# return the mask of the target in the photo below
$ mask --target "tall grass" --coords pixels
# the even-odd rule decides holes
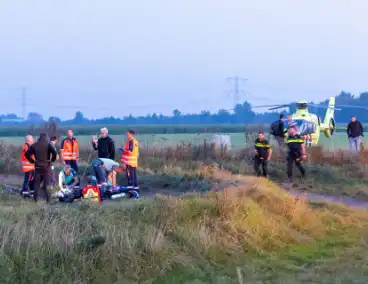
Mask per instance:
[[[239,183],[237,187],[229,187],[220,192],[213,192],[205,196],[191,195],[180,199],[158,196],[152,200],[133,203],[113,203],[102,206],[85,205],[70,207],[40,207],[30,204],[26,206],[7,200],[0,208],[0,282],[5,283],[149,283],[161,279],[163,283],[236,283],[238,277],[235,267],[240,267],[247,281],[277,279],[281,271],[287,271],[301,261],[311,265],[317,265],[315,258],[323,252],[324,256],[333,258],[349,246],[357,245],[360,241],[358,231],[366,228],[368,220],[365,212],[337,207],[318,207],[313,209],[303,198],[297,200],[270,182],[255,178],[236,176],[214,171],[213,177],[219,180],[233,179]],[[271,272],[278,260],[279,271]],[[311,251],[307,254],[300,249],[309,247]],[[295,267],[292,273],[299,272]]]
[[[198,145],[182,143],[174,147],[141,147],[139,160],[140,174],[149,186],[149,180],[162,180],[155,184],[173,188],[179,186],[181,181],[186,183],[189,179],[200,181],[195,184],[201,183],[202,176],[197,171],[204,166],[211,166],[227,170],[235,174],[254,175],[253,163],[254,155],[251,148],[230,150],[225,147],[216,147],[213,143],[205,142]],[[368,174],[368,150],[364,148],[359,156],[343,150],[327,150],[320,147],[313,147],[308,150],[308,158],[304,163],[307,168],[307,179],[303,182],[296,180],[296,186],[300,189],[314,192],[341,195],[357,196],[368,199],[368,183],[366,178]],[[20,147],[16,147],[0,142],[0,173],[11,174],[22,174],[19,160],[20,152]],[[286,180],[286,172],[285,151],[276,147],[269,168],[271,181],[280,182]],[[86,167],[96,156],[96,152],[82,147],[80,154],[80,159],[81,172],[84,173]],[[244,138],[252,141],[255,137],[249,136]],[[117,162],[119,159],[120,150],[117,150]],[[89,173],[91,169],[87,168],[85,173]],[[60,164],[56,164],[57,168],[61,168]]]

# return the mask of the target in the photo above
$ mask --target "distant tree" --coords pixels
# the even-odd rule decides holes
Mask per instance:
[[[180,117],[181,116],[181,112],[177,109],[176,108],[173,112],[173,116],[176,117]]]
[[[30,123],[40,123],[44,121],[42,115],[35,112],[31,112],[28,114],[27,121]]]
[[[59,125],[61,123],[61,119],[59,117],[51,116],[50,118],[49,116],[48,122],[51,123],[55,122],[55,123]]]
[[[75,115],[74,122],[76,124],[82,124],[86,122],[87,120],[84,116],[82,112],[81,111],[77,111]]]
[[[19,117],[15,114],[11,114],[13,113],[9,114],[0,115],[0,118],[13,119],[18,119]]]

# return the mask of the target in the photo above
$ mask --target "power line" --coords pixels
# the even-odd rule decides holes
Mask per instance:
[[[236,76],[232,76],[234,77],[229,77],[225,79],[227,83],[231,84],[234,87],[229,92],[233,99],[233,104],[234,106],[238,104],[241,96],[245,96],[246,94],[245,90],[242,87],[242,83],[246,83],[244,82],[248,80],[245,78],[240,77]]]
[[[30,89],[27,87],[23,86],[20,88],[21,92],[21,103],[22,115],[23,119],[26,119],[27,113],[27,91]]]
[[[205,98],[198,98],[194,99],[186,100],[184,104],[178,105],[167,103],[153,103],[149,104],[131,105],[125,105],[125,108],[130,110],[145,109],[165,107],[169,107],[174,109],[176,108],[178,109],[195,104],[203,103],[207,103],[211,101],[215,101],[216,102],[222,100],[222,95],[217,97]],[[99,111],[112,111],[115,109],[110,106],[102,107],[99,105],[64,105],[52,103],[47,103],[47,107],[50,108],[50,107],[59,109],[59,110],[63,109],[67,109],[77,111],[84,111],[88,110]],[[45,107],[46,102],[41,103],[27,103],[28,107],[38,108],[43,109],[41,108]]]

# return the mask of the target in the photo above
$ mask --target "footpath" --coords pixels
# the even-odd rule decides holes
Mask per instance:
[[[308,199],[312,201],[325,201],[329,202],[338,203],[351,207],[356,207],[361,208],[368,209],[368,202],[362,201],[356,198],[345,196],[335,196],[319,194],[298,191],[290,189],[282,185],[279,185],[295,197],[300,196],[304,196]],[[22,177],[15,175],[0,175],[0,184],[13,185],[20,185],[22,182]],[[170,193],[170,190],[156,189],[151,189],[147,192],[142,194],[142,198],[153,198],[156,194],[160,194],[178,196],[185,193],[175,192]]]

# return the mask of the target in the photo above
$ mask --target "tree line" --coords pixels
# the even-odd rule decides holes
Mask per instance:
[[[67,120],[62,120],[58,117],[50,117],[46,119],[40,114],[34,112],[30,113],[25,121],[16,121],[20,118],[14,114],[0,115],[0,125],[38,125],[41,123],[54,121],[59,125],[87,125],[91,124],[108,125],[120,124],[131,125],[172,125],[185,124],[189,125],[212,124],[255,124],[270,123],[278,119],[281,112],[277,111],[257,113],[253,110],[251,104],[246,101],[241,104],[234,105],[233,111],[222,109],[215,113],[204,110],[200,113],[186,114],[177,109],[174,109],[171,116],[154,113],[143,116],[136,116],[130,115],[122,118],[110,117],[91,119],[85,117],[81,111],[76,112],[75,117]],[[335,118],[338,123],[347,123],[352,115],[356,115],[360,121],[364,122],[368,121],[368,92],[361,93],[358,97],[346,92],[341,92],[336,98],[336,105],[366,106],[367,109],[351,108],[344,107],[341,111],[335,111]],[[326,110],[316,107],[310,106],[308,111],[315,113],[323,119]],[[295,112],[295,104],[291,103],[290,112]],[[327,105],[328,99],[318,104],[320,105]]]

